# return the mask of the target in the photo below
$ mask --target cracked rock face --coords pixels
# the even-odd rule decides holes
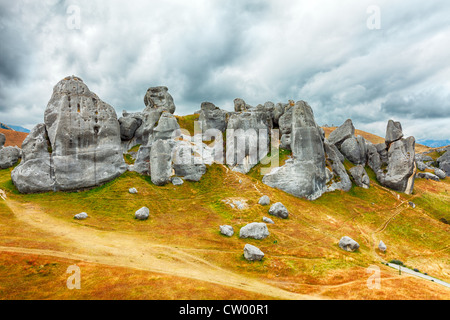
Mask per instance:
[[[122,155],[119,123],[114,109],[89,90],[80,78],[72,76],[62,80],[54,87],[52,96],[45,111],[44,124],[37,125],[23,143],[23,161],[12,173],[12,180],[20,192],[27,193],[51,191],[69,191],[98,186],[119,176],[127,169]]]

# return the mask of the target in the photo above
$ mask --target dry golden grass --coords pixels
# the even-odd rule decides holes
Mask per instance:
[[[28,135],[28,133],[15,131],[12,130],[0,129],[0,133],[4,134],[6,138],[6,141],[4,146],[14,146],[21,147],[22,143],[24,140]]]

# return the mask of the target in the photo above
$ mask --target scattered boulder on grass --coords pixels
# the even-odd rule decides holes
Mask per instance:
[[[142,207],[142,208],[136,211],[135,214],[135,218],[139,220],[147,220],[149,216],[149,209],[146,207]]]
[[[273,220],[267,217],[263,217],[263,221],[266,223],[271,224],[275,224]]]
[[[410,206],[414,209],[416,207],[415,203],[410,201],[409,203],[408,201],[409,206]]]
[[[137,189],[133,187],[134,188],[130,188],[129,191],[129,193],[133,194],[137,194],[138,193]]]
[[[234,235],[234,230],[232,226],[228,225],[222,225],[224,226],[220,226],[220,230],[221,234],[225,235],[226,236],[230,237]]]
[[[349,252],[353,252],[357,250],[358,249],[360,245],[354,240],[347,236],[345,236],[341,238],[339,242],[339,247],[344,250]]]
[[[417,175],[418,178],[423,178],[429,180],[431,180],[439,182],[440,180],[438,176],[434,174],[427,172],[421,172],[417,173]]]
[[[4,169],[9,168],[15,165],[22,156],[22,150],[19,148],[15,146],[9,146],[5,147],[0,147],[0,169]]]
[[[285,219],[287,219],[289,215],[289,213],[285,206],[280,202],[276,202],[278,203],[273,204],[269,210],[269,214]]]
[[[253,261],[260,261],[264,257],[264,253],[258,248],[252,245],[248,244],[246,244],[244,248],[244,256],[246,260]]]
[[[252,238],[257,240],[261,240],[264,239],[269,236],[269,232],[266,224],[265,223],[261,223],[253,222],[241,228],[239,237],[242,238]]]
[[[444,171],[438,168],[435,168],[434,170],[434,174],[441,179],[445,179],[447,175],[446,174]]]
[[[265,206],[270,204],[270,198],[266,195],[265,195],[261,197],[258,202],[259,204]]]
[[[378,247],[380,251],[385,252],[386,252],[387,248],[383,241],[380,241]]]
[[[176,186],[179,186],[184,184],[183,178],[182,180],[180,177],[173,177],[171,180],[172,184]]]
[[[84,212],[77,214],[74,216],[74,219],[80,220],[84,220],[88,218],[88,214]]]

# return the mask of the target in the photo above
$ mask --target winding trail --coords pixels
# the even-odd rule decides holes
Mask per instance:
[[[277,299],[292,300],[318,299],[318,297],[293,293],[252,278],[245,277],[217,266],[185,250],[172,246],[153,243],[142,238],[125,233],[100,230],[74,224],[52,217],[34,204],[23,204],[8,198],[5,202],[17,218],[22,222],[32,227],[43,231],[54,237],[58,237],[73,249],[71,252],[13,247],[0,247],[0,251],[33,254],[78,260],[111,266],[124,267],[166,274],[204,281],[264,295]]]

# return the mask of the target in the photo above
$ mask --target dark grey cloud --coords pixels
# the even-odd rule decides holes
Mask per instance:
[[[174,98],[179,115],[197,111],[202,101],[210,101],[223,108],[231,109],[233,99],[239,97],[254,105],[267,101],[284,102],[290,99],[308,101],[313,108],[318,122],[322,124],[339,124],[351,117],[357,128],[383,135],[388,118],[402,121],[405,131],[418,135],[427,131],[425,138],[449,138],[450,128],[436,129],[438,123],[450,119],[448,66],[450,26],[448,22],[450,3],[446,0],[397,2],[387,1],[305,1],[291,0],[269,1],[214,1],[204,0],[132,1],[45,0],[37,2],[0,0],[0,117],[2,122],[32,126],[41,121],[53,87],[63,77],[73,74],[80,76],[88,86],[119,113],[123,110],[138,111],[144,109],[143,96],[149,86],[166,85]],[[380,7],[381,30],[369,30],[366,25],[369,5]],[[66,26],[70,15],[66,10],[73,4],[80,10],[80,29],[71,29]]]

